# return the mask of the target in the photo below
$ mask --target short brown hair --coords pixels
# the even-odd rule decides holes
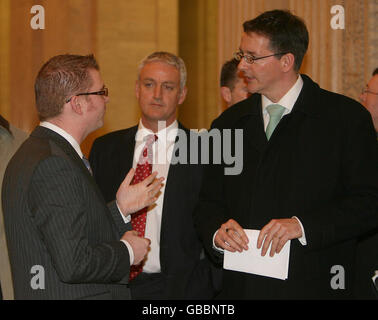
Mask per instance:
[[[41,121],[57,116],[61,113],[65,101],[75,94],[88,90],[92,85],[92,80],[88,71],[91,69],[99,70],[99,67],[93,54],[85,56],[65,54],[56,56],[52,58],[43,65],[38,74],[35,83],[35,93],[36,105],[39,117]]]
[[[233,59],[226,61],[223,65],[221,70],[220,81],[220,86],[227,87],[231,90],[233,90],[238,76],[238,71],[239,73],[238,67],[239,61],[237,61],[234,57]]]

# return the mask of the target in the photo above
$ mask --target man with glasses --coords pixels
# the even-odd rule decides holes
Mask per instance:
[[[224,250],[242,252],[252,246],[262,251],[258,253],[267,258],[278,254],[290,239],[290,255],[288,279],[282,280],[243,272],[224,270],[224,280],[221,298],[236,299],[311,299],[353,298],[354,260],[357,236],[370,231],[378,225],[378,155],[373,124],[369,115],[360,104],[351,99],[322,89],[307,76],[298,73],[308,46],[308,31],[303,21],[287,11],[273,10],[262,14],[255,19],[245,22],[239,50],[234,57],[240,61],[238,68],[244,73],[250,92],[256,92],[252,96],[228,109],[213,122],[212,127],[220,129],[243,129],[243,172],[239,175],[224,175],[225,164],[208,166],[205,171],[199,204],[195,214],[195,223],[204,244],[215,261],[222,262]],[[243,228],[260,230],[256,243],[250,243]],[[340,268],[342,274],[335,274],[335,267]]]
[[[106,105],[109,101],[108,94],[101,77],[98,64],[93,56],[61,55],[52,58],[42,66],[36,79],[35,86],[36,106],[41,123],[19,149],[11,160],[5,173],[2,194],[4,218],[16,299],[126,299],[130,297],[127,285],[130,265],[139,263],[148,252],[149,240],[138,236],[124,220],[122,215],[127,215],[155,202],[163,179],[155,179],[156,173],[147,178],[142,184],[130,185],[134,171],[130,171],[118,190],[116,200],[107,205],[96,185],[79,145],[88,134],[102,126]]]

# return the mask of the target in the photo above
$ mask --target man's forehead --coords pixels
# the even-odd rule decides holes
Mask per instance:
[[[270,39],[264,35],[253,32],[243,32],[242,35],[240,45],[240,49],[246,52],[252,53],[256,50],[261,49],[269,49],[270,45]]]
[[[370,80],[367,85],[367,87],[371,88],[375,87],[373,88],[378,88],[378,75],[374,75],[376,76],[373,76]]]
[[[98,85],[104,86],[104,83],[102,79],[101,75],[99,71],[95,69],[90,69],[88,70],[93,83],[92,82],[92,86],[100,86]]]
[[[150,80],[161,79],[165,81],[166,82],[179,82],[180,80],[180,74],[178,69],[174,66],[164,62],[160,61],[154,61],[148,63],[141,69],[140,76],[140,80]]]
[[[146,63],[143,67],[141,71],[142,72],[146,70],[152,70],[150,69],[159,70],[163,70],[167,71],[168,70],[174,72],[179,72],[179,71],[175,66],[168,63],[160,60],[155,60],[157,61],[151,61]]]

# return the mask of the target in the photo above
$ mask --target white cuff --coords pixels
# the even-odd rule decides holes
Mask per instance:
[[[131,215],[129,215],[125,217],[119,207],[117,202],[116,200],[116,204],[119,211],[120,212],[124,222],[125,222],[125,224],[129,223],[131,220]]]
[[[216,233],[217,235],[218,230],[214,233],[212,242],[213,246],[213,250],[214,249],[220,253],[224,254],[224,249],[222,248],[220,248],[216,246],[214,241],[215,239]]]
[[[303,226],[301,222],[298,217],[294,216],[291,218],[295,218],[299,223],[301,228],[302,234],[303,235],[299,238],[298,239],[300,243],[304,246],[308,244],[307,243],[304,230]]]
[[[125,244],[129,252],[130,264],[130,266],[133,265],[134,260],[134,256],[132,248],[130,244],[125,240],[119,240]]]

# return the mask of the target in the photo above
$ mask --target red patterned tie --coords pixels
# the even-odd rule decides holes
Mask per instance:
[[[133,179],[132,184],[138,183],[142,181],[149,176],[152,172],[152,162],[153,160],[152,145],[157,139],[156,135],[151,134],[145,137],[146,142],[142,152],[140,155],[139,159]],[[144,237],[145,232],[147,209],[146,207],[132,214],[131,220],[132,228],[138,232],[138,236]],[[143,262],[138,265],[131,265],[130,272],[129,281],[133,280],[138,274],[142,272],[143,266]]]

